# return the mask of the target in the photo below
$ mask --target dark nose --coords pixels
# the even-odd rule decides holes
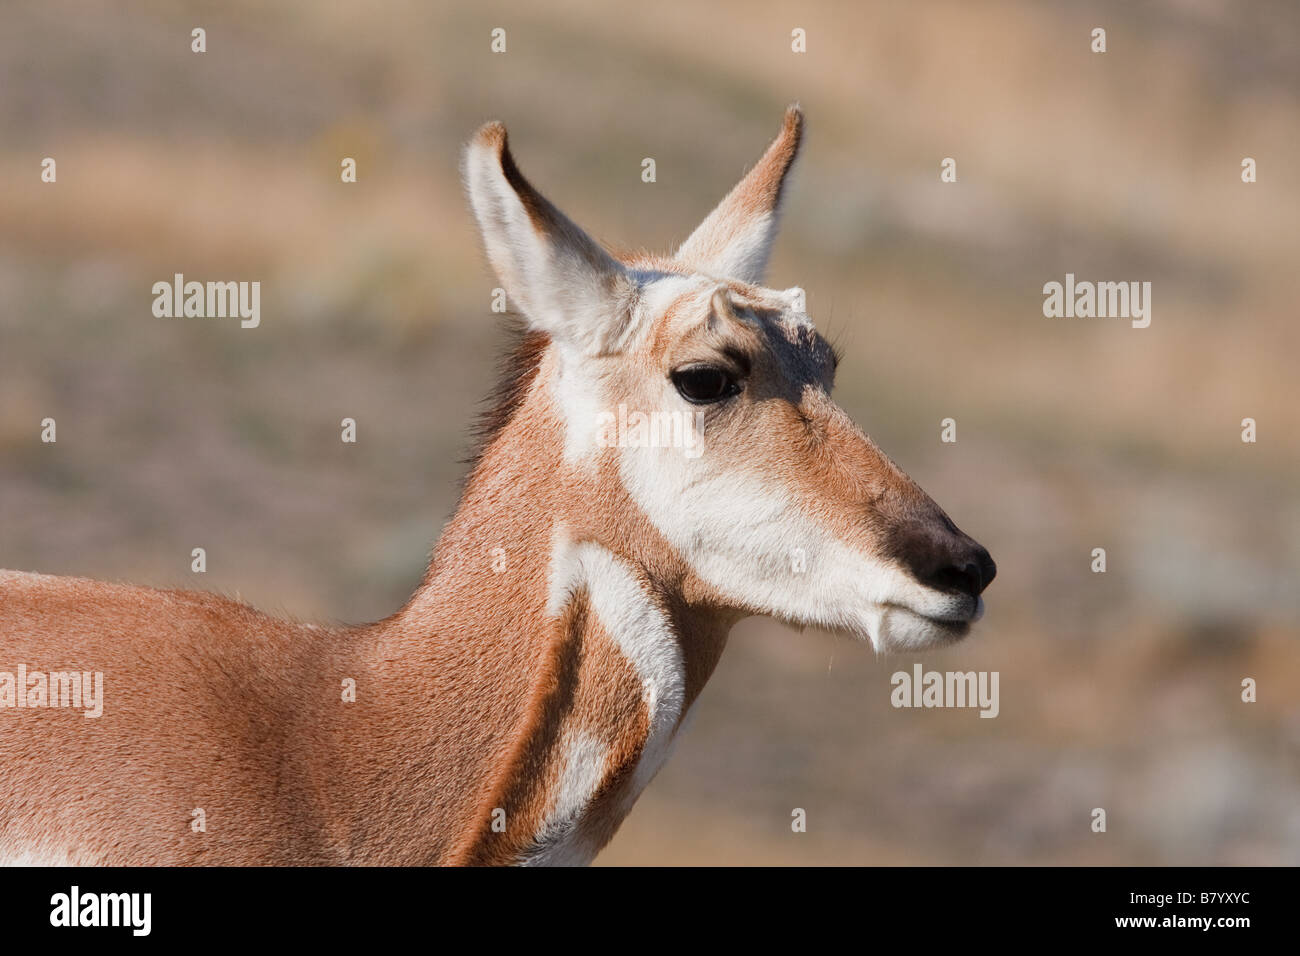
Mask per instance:
[[[986,549],[970,539],[966,539],[948,555],[948,560],[941,563],[937,569],[923,579],[924,583],[939,590],[962,592],[976,599],[996,576],[996,565]]]

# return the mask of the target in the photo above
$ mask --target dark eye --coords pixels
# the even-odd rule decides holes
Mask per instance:
[[[707,404],[717,402],[736,394],[740,391],[740,385],[728,371],[717,366],[702,364],[696,364],[677,369],[671,374],[671,378],[678,391],[687,401],[697,404]]]

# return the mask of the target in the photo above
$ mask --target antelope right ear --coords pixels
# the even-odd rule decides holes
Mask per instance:
[[[464,177],[468,194],[490,262],[510,297],[514,299],[533,327],[590,355],[617,351],[630,322],[636,284],[625,268],[530,185],[518,169],[509,150],[505,126],[491,122],[480,129],[464,152]]]

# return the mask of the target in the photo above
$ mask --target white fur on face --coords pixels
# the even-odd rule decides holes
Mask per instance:
[[[551,395],[564,422],[564,459],[570,465],[584,464],[594,466],[596,460],[598,424],[601,413],[607,410],[603,384],[576,350],[558,343],[552,347],[556,366],[550,377]]]
[[[964,620],[965,600],[924,587],[901,567],[862,553],[833,535],[802,512],[796,493],[742,472],[719,471],[710,462],[707,428],[703,456],[694,460],[668,449],[625,449],[619,467],[625,487],[652,522],[704,581],[738,607],[802,625],[815,625],[868,638],[879,652],[924,647],[952,639],[949,629],[928,619]]]
[[[713,448],[707,416],[699,456],[685,456],[675,449],[630,448],[620,450],[620,476],[626,489],[656,527],[705,582],[738,607],[801,625],[816,625],[870,639],[877,650],[911,649],[947,642],[964,633],[968,609],[967,599],[927,588],[899,564],[870,554],[839,538],[814,518],[813,503],[802,500],[803,493],[762,475],[761,460],[742,468],[728,463],[744,457],[731,448],[724,454]],[[788,299],[791,306],[782,321],[793,327],[812,326],[802,308],[803,290],[793,288],[783,293],[767,290],[771,296]],[[664,411],[688,406],[669,383],[662,384],[657,402]]]
[[[603,375],[608,358],[593,356],[563,340],[556,340],[550,354],[555,365],[548,376],[551,394],[565,425],[564,446],[565,461],[571,465],[595,464],[602,414],[615,414],[618,398],[607,390]],[[630,348],[653,327],[655,321],[672,303],[692,290],[698,291],[710,288],[712,282],[702,277],[673,275],[653,276],[643,273],[630,273],[639,283],[629,321],[621,329],[620,347]],[[652,409],[636,409],[647,412]]]

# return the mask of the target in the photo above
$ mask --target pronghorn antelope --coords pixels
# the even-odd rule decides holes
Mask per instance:
[[[277,619],[220,596],[0,571],[0,670],[103,672],[102,717],[38,704],[11,680],[0,716],[0,853],[10,860],[108,864],[586,864],[605,845],[664,761],[738,619],[757,614],[853,634],[881,650],[922,648],[960,639],[983,611],[981,592],[996,572],[989,557],[829,399],[837,358],[806,316],[801,290],[761,287],[786,179],[801,143],[802,115],[793,107],[764,156],[671,257],[614,257],[530,186],[514,162],[501,124],[483,126],[465,151],[464,180],[490,263],[528,323],[461,498],[415,595],[393,616],[367,626],[331,629]],[[616,406],[625,421],[637,413],[676,416],[684,442],[610,439]]]

